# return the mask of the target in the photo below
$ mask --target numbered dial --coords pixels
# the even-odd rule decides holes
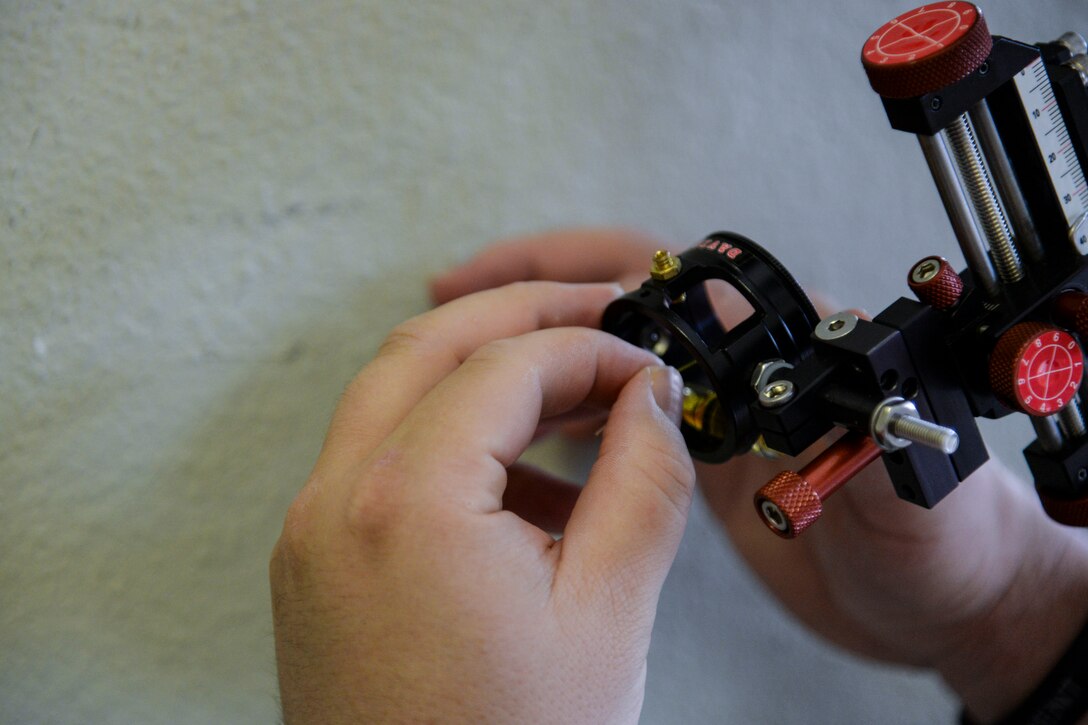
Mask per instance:
[[[1031,415],[1046,416],[1061,410],[1072,400],[1081,382],[1083,370],[1083,354],[1074,338],[1064,331],[1036,322],[1026,322],[1013,326],[1000,338],[990,358],[989,374],[991,385],[997,395],[1009,406]]]
[[[875,31],[862,48],[862,62],[874,90],[886,98],[903,98],[919,96],[938,90],[965,77],[979,68],[984,63],[992,48],[992,39],[979,9],[970,2],[953,1],[928,4],[898,16]]]

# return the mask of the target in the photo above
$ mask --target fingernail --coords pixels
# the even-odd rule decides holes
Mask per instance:
[[[647,369],[651,382],[652,393],[657,404],[678,427],[681,419],[682,377],[675,368],[664,366],[652,366]]]

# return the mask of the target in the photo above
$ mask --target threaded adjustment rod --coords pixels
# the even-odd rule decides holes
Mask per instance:
[[[1006,284],[1020,281],[1023,275],[1019,255],[1013,243],[1006,218],[995,193],[967,115],[963,114],[944,130],[944,135],[948,139],[953,157],[959,167],[962,181],[967,190],[984,233],[989,243],[1001,281]]]

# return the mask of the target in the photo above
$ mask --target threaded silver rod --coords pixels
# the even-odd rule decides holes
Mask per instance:
[[[1006,219],[995,193],[984,164],[967,115],[963,114],[942,132],[949,142],[951,154],[959,167],[961,180],[970,197],[979,222],[986,237],[1001,281],[1007,285],[1022,280],[1022,270],[1018,253],[1012,241]]]
[[[911,416],[894,416],[889,423],[890,432],[897,437],[951,454],[957,450],[959,441],[958,435],[955,430],[929,422],[923,419]]]
[[[1058,413],[1047,417],[1030,416],[1032,424],[1039,442],[1044,451],[1051,452],[1056,452],[1062,449],[1064,445],[1064,436],[1059,427],[1057,419]]]
[[[945,143],[941,135],[931,135],[919,134],[917,138],[964,257],[976,281],[989,299],[999,298],[1000,288],[998,278],[987,252],[988,244],[983,238],[976,224]]]
[[[1028,210],[1027,205],[1012,169],[1004,146],[1001,141],[989,109],[985,101],[979,101],[969,111],[969,117],[986,160],[988,169],[1002,201],[1014,234],[1017,247],[1029,258],[1037,262],[1042,261],[1044,257],[1044,249]]]

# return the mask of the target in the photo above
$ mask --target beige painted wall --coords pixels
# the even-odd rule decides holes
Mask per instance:
[[[425,277],[501,235],[574,222],[638,225],[682,245],[716,228],[732,228],[773,247],[804,284],[831,289],[844,303],[878,309],[900,292],[906,266],[931,250],[955,256],[950,234],[913,139],[891,131],[856,59],[866,33],[906,7],[900,2],[578,1],[292,2],[9,2],[0,14],[0,722],[270,722],[276,709],[265,565],[284,510],[308,471],[339,390],[396,322],[426,307]],[[919,722],[950,718],[954,705],[930,678],[864,664],[825,648],[782,617],[699,509],[662,601],[649,675],[646,722]],[[1030,41],[1088,28],[1088,10],[1081,1],[984,2],[993,31]],[[569,453],[554,446],[537,455],[563,465]],[[789,696],[767,682],[789,679]]]

